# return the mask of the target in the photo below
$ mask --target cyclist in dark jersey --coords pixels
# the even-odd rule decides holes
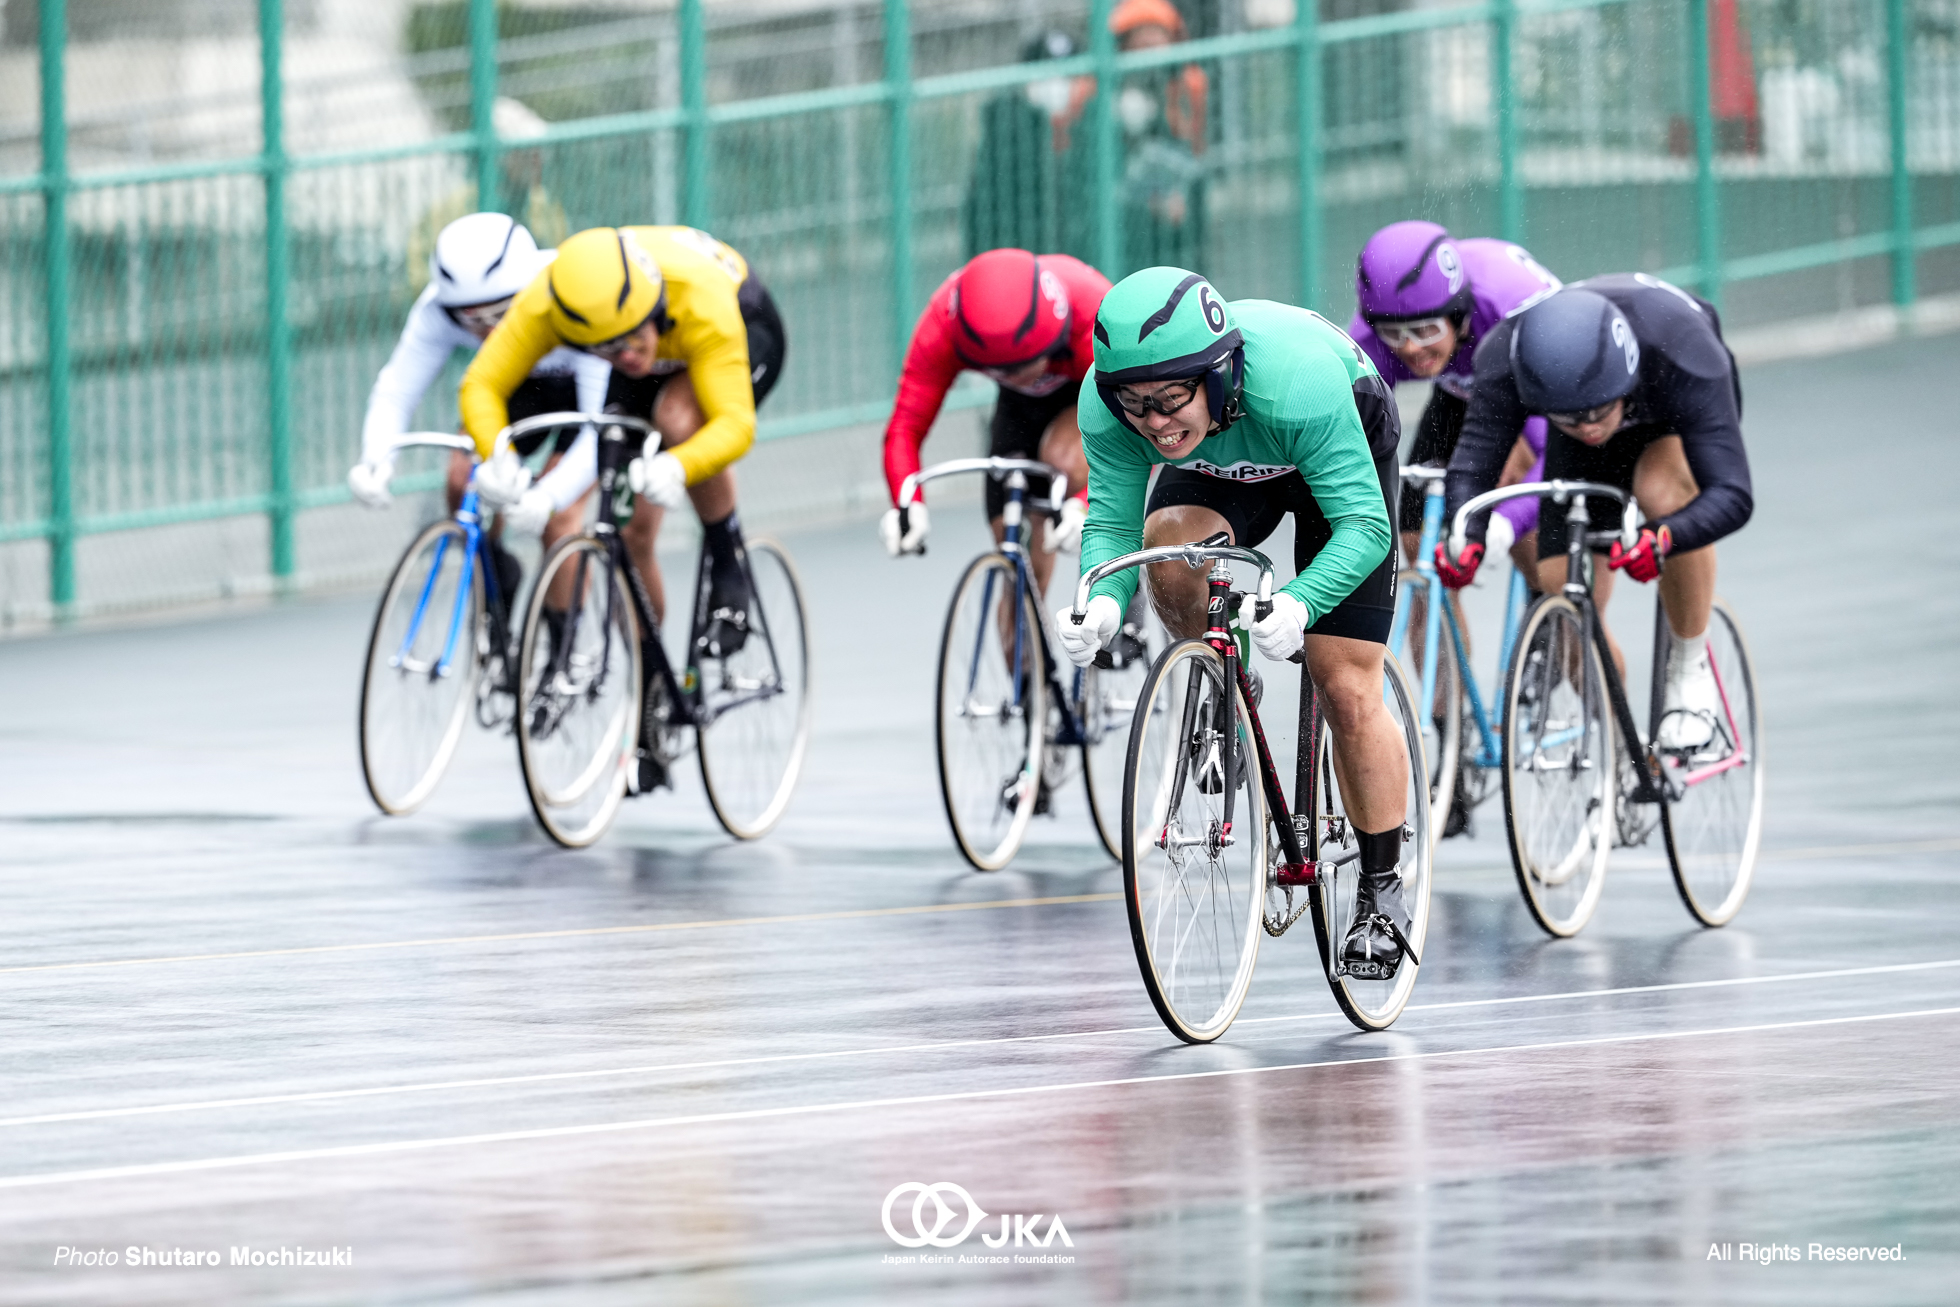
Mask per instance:
[[[1754,510],[1750,471],[1740,426],[1741,393],[1737,371],[1712,304],[1645,273],[1600,276],[1568,287],[1495,329],[1476,350],[1473,395],[1447,483],[1449,512],[1493,486],[1523,416],[1543,412],[1551,426],[1546,452],[1547,478],[1597,480],[1632,490],[1648,520],[1633,550],[1614,543],[1594,584],[1601,609],[1611,594],[1613,570],[1624,570],[1637,582],[1658,578],[1672,638],[1660,735],[1663,748],[1691,748],[1707,739],[1716,722],[1717,690],[1707,664],[1706,634],[1717,576],[1714,543],[1744,526]],[[1563,512],[1547,504],[1539,516],[1540,584],[1550,593],[1562,586],[1567,542]],[[1447,585],[1467,585],[1482,558],[1484,522],[1474,520],[1462,558],[1450,559],[1447,540],[1437,548],[1437,562]],[[1624,674],[1625,658],[1609,633],[1613,656]]]

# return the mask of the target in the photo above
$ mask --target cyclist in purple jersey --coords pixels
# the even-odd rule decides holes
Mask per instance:
[[[1357,264],[1358,309],[1348,332],[1389,383],[1432,379],[1436,387],[1419,423],[1409,462],[1448,465],[1469,406],[1475,346],[1501,321],[1557,291],[1562,283],[1520,246],[1491,238],[1454,240],[1440,224],[1407,220],[1381,229],[1365,245]],[[1508,485],[1541,474],[1546,431],[1543,418],[1534,415],[1524,425],[1502,482]],[[1537,503],[1517,500],[1500,508],[1520,545],[1513,552],[1529,576],[1536,557],[1529,538],[1536,527]],[[1403,485],[1400,516],[1406,556],[1413,561],[1422,517],[1422,488]]]

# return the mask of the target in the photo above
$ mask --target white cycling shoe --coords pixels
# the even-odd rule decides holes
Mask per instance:
[[[1664,691],[1662,718],[1659,727],[1657,744],[1665,751],[1692,751],[1707,746],[1714,737],[1720,711],[1719,694],[1705,644],[1697,655],[1687,660],[1685,667],[1670,663]]]

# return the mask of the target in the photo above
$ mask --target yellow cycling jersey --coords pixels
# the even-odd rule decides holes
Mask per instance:
[[[756,418],[746,329],[737,294],[748,275],[747,262],[733,248],[698,230],[683,226],[640,226],[626,228],[658,265],[665,285],[666,308],[656,355],[659,362],[684,365],[706,421],[694,436],[671,449],[693,485],[716,474],[744,456],[754,441]],[[552,323],[549,266],[524,289],[476,355],[463,380],[458,400],[464,424],[483,457],[488,457],[497,434],[509,422],[507,399],[542,357],[565,342]]]

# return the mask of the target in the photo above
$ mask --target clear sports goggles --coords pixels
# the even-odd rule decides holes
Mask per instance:
[[[1195,379],[1169,385],[1153,394],[1136,394],[1123,387],[1116,388],[1117,401],[1126,413],[1139,417],[1151,411],[1167,416],[1174,414],[1190,404],[1202,390],[1203,379]]]
[[[514,296],[500,300],[476,305],[447,307],[445,311],[452,320],[467,330],[488,332],[494,329],[506,314],[512,304]]]
[[[1548,412],[1545,416],[1549,422],[1562,428],[1569,428],[1598,423],[1608,416],[1619,400],[1613,400],[1586,410],[1571,412]]]
[[[1382,322],[1371,324],[1377,337],[1392,349],[1404,345],[1427,346],[1437,343],[1444,338],[1450,321],[1446,315],[1400,322]]]

